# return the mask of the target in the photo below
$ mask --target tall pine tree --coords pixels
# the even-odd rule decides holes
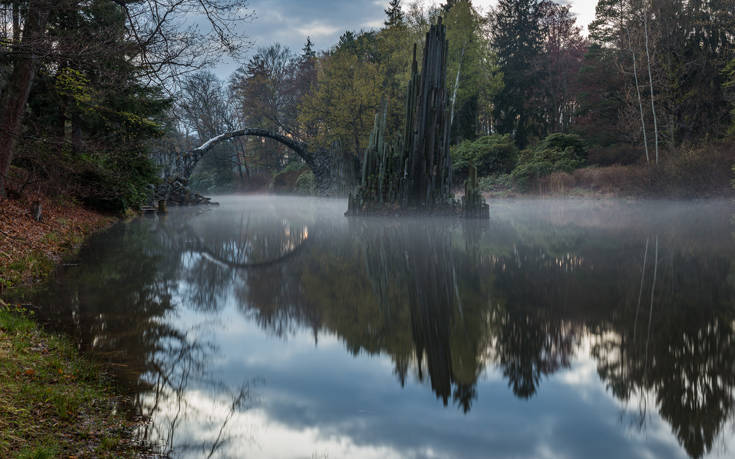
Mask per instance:
[[[449,13],[449,12],[458,2],[458,0],[446,0],[446,3],[441,6],[443,13]]]
[[[307,41],[302,49],[302,59],[305,60],[310,60],[315,58],[316,56],[316,52],[315,52],[313,47],[313,43],[308,35],[307,40]]]
[[[401,0],[391,0],[386,10],[384,10],[387,16],[387,20],[385,22],[385,27],[391,27],[399,25],[403,25],[405,17],[401,7]]]
[[[535,86],[539,79],[539,73],[537,69],[537,58],[540,53],[542,42],[540,23],[542,13],[540,0],[499,0],[493,19],[492,43],[497,55],[498,63],[503,74],[504,87],[494,98],[494,114],[495,130],[502,134],[512,134],[519,148],[526,148],[533,129],[532,113],[529,104],[533,96]]]

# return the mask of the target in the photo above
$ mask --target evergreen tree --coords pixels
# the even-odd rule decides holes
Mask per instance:
[[[493,20],[493,30],[492,43],[497,55],[498,63],[503,74],[504,88],[495,96],[494,118],[496,130],[502,134],[512,134],[518,146],[523,149],[528,143],[532,128],[532,112],[529,107],[539,76],[536,67],[542,44],[542,34],[540,25],[542,10],[541,0],[499,0]]]
[[[153,94],[149,87],[175,82],[179,76],[211,63],[225,52],[235,57],[247,41],[230,26],[234,21],[248,18],[251,12],[241,2],[218,0],[152,0],[142,1],[96,0],[81,1],[41,0],[0,0],[4,12],[0,32],[0,107],[0,200],[5,196],[7,175],[16,153],[23,149],[28,127],[34,128],[42,126],[27,105],[33,100],[57,98],[64,113],[60,113],[53,131],[44,131],[42,136],[34,136],[36,141],[64,146],[67,139],[62,137],[67,121],[71,123],[72,151],[80,152],[93,133],[91,115],[126,126],[119,133],[131,126],[141,127],[139,132],[154,133],[153,123],[137,99],[154,99],[151,105],[159,106],[160,94]],[[202,15],[211,26],[206,32],[179,22],[185,14]],[[110,135],[97,149],[119,151],[120,145]],[[109,166],[110,161],[106,157],[99,169],[113,177],[122,175]],[[140,108],[143,112],[119,109],[104,98],[119,97],[120,106]],[[57,94],[50,78],[60,77],[62,83],[69,86]],[[49,166],[47,158],[32,158],[44,164],[44,169],[64,169]],[[85,89],[84,97],[74,99],[81,93],[75,89]],[[26,150],[31,152],[40,150],[35,146]],[[12,39],[7,39],[8,30],[12,30]],[[127,142],[130,136],[120,135]],[[115,83],[118,87],[108,92]]]
[[[731,124],[728,133],[735,136],[735,59],[732,59],[726,67],[724,72],[727,76],[727,80],[724,85],[726,91],[726,95],[731,105]]]
[[[313,43],[310,38],[311,37],[307,37],[307,41],[302,50],[302,60],[310,60],[316,57],[316,53],[313,48]]]
[[[446,0],[446,3],[441,6],[442,11],[444,14],[449,13],[452,8],[457,4],[459,0]]]
[[[313,44],[309,37],[307,37],[307,42],[302,50],[302,54],[299,59],[294,80],[294,89],[295,105],[298,107],[303,101],[306,96],[314,89],[317,82],[317,65],[318,59],[316,53],[313,48]],[[318,131],[317,127],[315,123],[305,123],[299,126],[299,129],[303,138],[310,139],[316,136]],[[299,113],[297,108],[296,113]]]
[[[386,15],[387,15],[387,19],[384,23],[386,27],[391,27],[401,25],[403,25],[405,17],[402,11],[401,4],[401,0],[391,0],[389,4],[388,9],[384,10]]]

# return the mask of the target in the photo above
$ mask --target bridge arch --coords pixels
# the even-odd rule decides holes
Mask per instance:
[[[243,270],[265,268],[277,265],[297,255],[307,246],[310,241],[308,238],[303,240],[294,247],[286,251],[280,255],[268,260],[247,262],[230,260],[218,254],[207,246],[205,242],[195,235],[193,249],[202,255],[207,261],[238,270]]]
[[[196,165],[213,147],[222,142],[233,138],[247,136],[253,136],[267,138],[274,140],[284,145],[296,153],[306,164],[311,169],[315,176],[318,191],[324,191],[329,185],[330,168],[328,162],[328,155],[324,152],[317,154],[310,150],[307,144],[289,137],[265,129],[255,128],[245,128],[237,130],[224,133],[210,139],[200,146],[189,153],[183,166],[185,178],[189,179]]]

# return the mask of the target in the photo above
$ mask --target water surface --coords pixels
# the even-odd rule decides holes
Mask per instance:
[[[135,397],[134,412],[150,420],[138,434],[174,457],[374,458],[397,457],[732,457],[735,372],[735,249],[730,202],[523,201],[492,201],[490,222],[431,219],[345,218],[346,201],[256,196],[221,198],[221,208],[175,208],[164,218],[143,218],[119,224],[89,240],[73,264],[63,269],[36,297],[41,317],[54,327],[74,332],[84,350],[111,364],[122,386]]]

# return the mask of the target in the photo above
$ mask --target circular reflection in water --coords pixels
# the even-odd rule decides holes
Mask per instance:
[[[285,215],[276,206],[266,206],[256,209],[237,209],[232,211],[215,213],[207,212],[200,212],[187,221],[180,227],[171,228],[175,233],[184,238],[189,250],[198,253],[209,261],[232,268],[241,269],[264,267],[282,262],[298,253],[309,240],[310,219],[308,214],[293,214]]]

